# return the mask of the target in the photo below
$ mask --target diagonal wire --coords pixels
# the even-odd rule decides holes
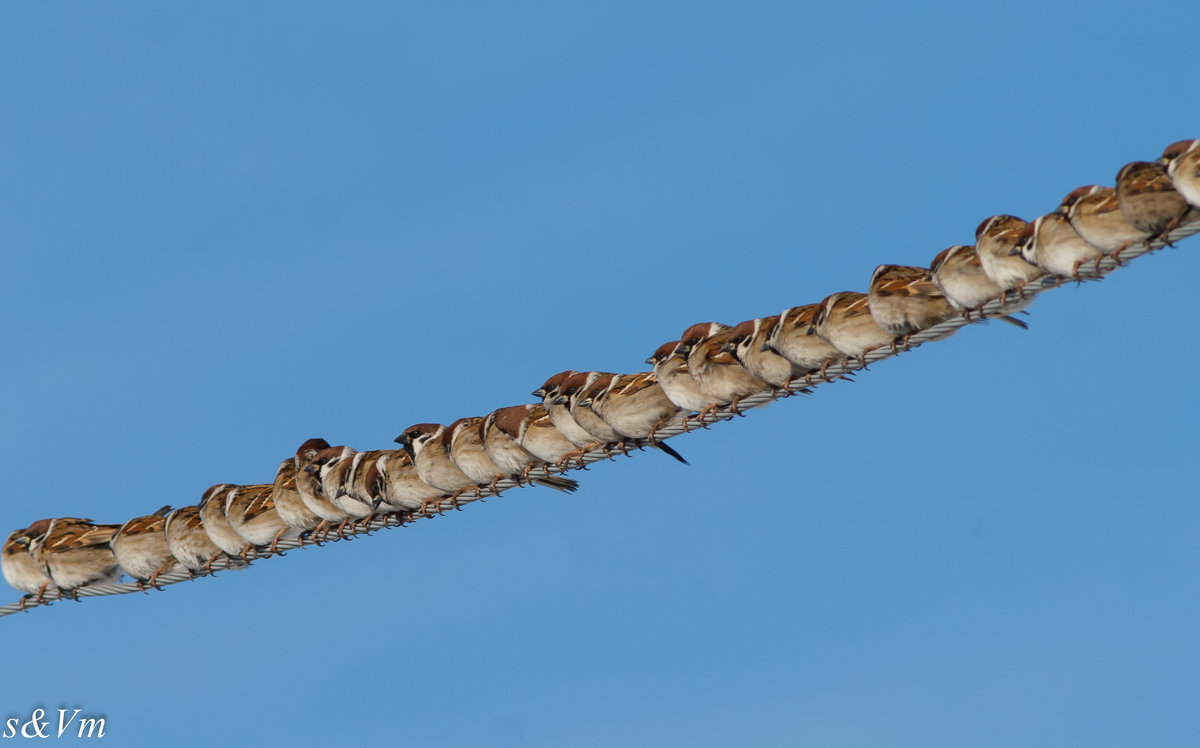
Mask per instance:
[[[742,399],[735,413],[729,406],[719,408],[701,418],[697,417],[680,424],[665,426],[657,431],[655,439],[662,440],[735,418],[740,412],[763,407],[776,400],[822,384],[835,382],[847,374],[865,369],[868,365],[944,337],[969,324],[1006,313],[1010,305],[1020,303],[1046,291],[1082,281],[1046,274],[1026,284],[1018,293],[1011,291],[971,312],[951,319],[911,335],[895,351],[887,345],[868,351],[861,360],[849,359],[829,365],[822,373],[794,381],[787,390],[752,395]],[[341,536],[325,537],[319,541],[307,538],[279,541],[276,553],[261,547],[250,561],[223,556],[213,562],[211,572],[201,575],[182,570],[161,574],[155,583],[161,588],[226,571],[245,568],[255,561],[282,555],[286,551],[349,539],[380,530],[404,525],[416,520],[437,517],[447,510],[495,496],[520,484],[510,478],[497,481],[495,488],[481,487],[476,494],[460,496],[455,502],[445,498],[434,504],[436,514],[376,514],[358,523]],[[1137,243],[1079,268],[1081,280],[1096,280],[1138,257],[1200,232],[1200,218],[1174,229],[1166,239],[1148,243]],[[87,586],[74,589],[74,599],[147,592],[146,585],[130,582]],[[0,606],[0,617],[50,604],[60,599],[70,599],[72,594],[49,590],[42,600],[27,599]],[[548,467],[550,473],[563,473],[615,457],[610,451],[598,448],[583,454],[574,468]],[[650,446],[648,440],[627,440],[623,450],[641,450]]]

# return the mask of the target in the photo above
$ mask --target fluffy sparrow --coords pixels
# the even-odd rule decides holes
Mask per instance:
[[[200,506],[193,505],[172,510],[165,518],[164,531],[171,554],[185,567],[191,572],[202,570],[211,571],[211,565],[223,552],[211,539],[205,529],[200,516]]]
[[[72,595],[77,588],[87,585],[113,583],[120,579],[122,571],[108,543],[121,526],[114,524],[96,524],[89,520],[76,518],[54,518],[45,535],[33,538],[30,542],[30,554],[34,562],[59,589]]]
[[[275,484],[238,486],[227,493],[225,516],[231,527],[247,543],[238,554],[246,558],[252,549],[269,545],[271,553],[278,553],[277,543],[282,539],[294,539],[300,536],[301,530],[287,524],[280,515],[274,502]]]
[[[376,468],[381,473],[383,510],[411,514],[426,507],[430,502],[438,502],[447,497],[447,492],[435,488],[422,479],[410,453],[404,449],[392,452],[376,461]]]
[[[1121,213],[1131,225],[1149,235],[1147,242],[1164,238],[1185,219],[1191,209],[1188,202],[1175,188],[1162,163],[1133,162],[1126,165],[1118,172],[1116,186],[1117,198]]]
[[[279,465],[273,486],[272,501],[276,511],[283,522],[300,533],[311,531],[321,523],[322,519],[308,508],[297,489],[297,480],[296,463],[294,458],[287,458]]]
[[[996,215],[984,220],[978,227],[976,233],[976,251],[986,274],[1004,292],[1015,290],[1021,297],[1021,289],[1029,282],[1043,275],[1042,271],[1022,258],[1016,249],[1018,236],[1028,223],[1012,215]]]
[[[313,438],[305,441],[298,449],[295,458],[296,475],[295,480],[296,489],[306,507],[323,520],[313,531],[313,535],[328,531],[329,523],[342,523],[351,516],[340,509],[325,495],[319,476],[319,470],[309,470],[316,455],[322,450],[331,447],[326,440],[319,438]]]
[[[1104,257],[1104,253],[1083,239],[1073,227],[1065,215],[1065,211],[1060,208],[1053,212],[1039,217],[1022,229],[1017,238],[1017,245],[1014,249],[1028,262],[1053,275],[1073,278],[1080,282],[1079,267],[1084,263],[1093,263],[1098,272],[1098,261]]]
[[[1115,189],[1098,185],[1090,185],[1077,188],[1063,198],[1059,207],[1075,230],[1084,240],[1104,253],[1118,253],[1137,241],[1144,241],[1149,235],[1133,227],[1121,213]]]
[[[868,293],[868,306],[875,323],[887,333],[906,340],[912,334],[946,321],[956,315],[953,307],[932,281],[931,272],[926,268],[885,264],[877,267],[872,275]],[[952,330],[937,337],[944,339],[958,330]]]
[[[22,601],[22,606],[31,594],[40,602],[48,588],[54,584],[34,561],[29,551],[31,543],[35,538],[44,537],[51,524],[52,519],[44,519],[33,523],[27,528],[15,531],[9,535],[0,552],[0,568],[6,581],[14,588],[29,594]]]
[[[990,301],[999,297],[1003,291],[986,275],[974,246],[968,245],[955,245],[940,252],[934,259],[930,266],[931,277],[933,282],[945,296],[952,306],[966,314],[969,320],[972,312]],[[1008,315],[997,315],[996,318],[1027,330],[1027,323]]]
[[[591,371],[593,372],[576,372],[563,381],[557,397],[552,401],[554,405],[566,405],[574,421],[592,436],[594,441],[607,445],[614,445],[622,441],[622,436],[590,409],[579,405],[579,401],[584,398],[584,393],[598,382],[608,383],[617,374]]]
[[[743,321],[731,329],[725,348],[747,372],[777,388],[786,389],[793,380],[811,373],[814,369],[803,367],[795,364],[775,351],[767,342],[775,331],[780,319],[780,315]]]
[[[701,391],[710,404],[700,412],[701,418],[721,406],[729,405],[732,413],[738,413],[738,404],[744,397],[774,390],[771,385],[746,371],[724,347],[729,339],[730,327],[716,322],[692,324],[681,336],[680,348],[687,352],[689,372],[699,385]]]
[[[519,482],[521,478],[568,493],[575,491],[578,487],[578,482],[568,478],[549,474],[544,470],[541,477],[532,477],[528,474],[534,467],[545,466],[545,462],[519,444],[517,436],[530,408],[536,406],[520,405],[499,409],[486,416],[478,428],[481,444],[490,460],[502,473],[501,477],[509,477]]]
[[[894,337],[878,325],[871,314],[868,294],[847,291],[833,294],[822,301],[813,319],[813,331],[836,347],[844,356],[857,359],[865,367],[865,354],[876,348],[893,345]]]
[[[231,526],[225,515],[226,500],[230,492],[238,486],[231,484],[215,484],[205,491],[199,503],[201,521],[211,540],[230,557],[240,557],[245,541]]]
[[[488,484],[495,492],[495,482],[506,476],[505,472],[491,460],[483,446],[483,429],[484,417],[468,417],[462,418],[447,426],[446,440],[450,459],[458,469],[476,484]]]
[[[589,409],[603,420],[623,441],[627,439],[650,439],[650,446],[656,447],[684,464],[688,464],[684,458],[667,445],[654,439],[656,431],[665,426],[683,424],[689,413],[675,405],[666,395],[657,381],[653,372],[618,375],[594,383],[583,395],[577,406]]]
[[[522,417],[514,432],[509,418],[505,418],[502,425],[497,424],[504,432],[516,440],[521,446],[547,465],[561,465],[573,455],[580,454],[575,444],[562,434],[554,424],[544,404],[532,404],[523,406],[516,406],[524,409]]]
[[[322,492],[336,507],[354,519],[361,520],[368,518],[374,513],[369,500],[361,500],[347,492],[347,476],[353,464],[355,450],[347,446],[335,446],[319,451],[313,458],[312,463],[307,469],[316,473],[320,481]],[[349,519],[342,522],[338,530],[339,537],[343,533],[346,523],[353,521]]]
[[[1165,149],[1159,162],[1164,165],[1175,189],[1195,208],[1200,208],[1200,139],[1178,141]]]
[[[765,344],[769,349],[778,353],[800,368],[810,371],[820,371],[823,378],[825,370],[829,364],[844,359],[844,354],[821,336],[815,333],[813,325],[815,317],[821,304],[807,304],[789,308],[783,312]]]
[[[656,379],[666,395],[677,407],[689,412],[698,412],[707,407],[711,402],[701,390],[699,384],[692,376],[688,368],[687,351],[681,348],[679,340],[662,344],[646,362],[652,366]]]
[[[383,473],[379,465],[379,460],[385,460],[397,450],[370,450],[355,452],[350,467],[345,476],[344,490],[353,498],[370,507],[373,512],[378,511],[383,502]]]
[[[561,402],[557,402],[564,383],[572,376],[578,373],[572,370],[557,373],[551,377],[539,388],[532,393],[536,397],[540,397],[553,425],[570,441],[581,451],[596,445],[597,439],[575,421],[565,400]]]
[[[138,581],[139,586],[149,585],[156,586],[156,580],[163,573],[173,570],[177,563],[169,548],[165,534],[165,517],[171,510],[171,506],[164,506],[153,514],[130,519],[120,527],[109,543],[118,563],[125,572]]]
[[[457,498],[469,490],[474,490],[478,499],[482,497],[479,484],[466,475],[449,459],[447,439],[448,431],[444,425],[428,423],[412,425],[395,439],[410,455],[421,479],[441,492],[450,492],[450,503],[458,509]],[[424,514],[428,504],[423,504],[421,510]]]

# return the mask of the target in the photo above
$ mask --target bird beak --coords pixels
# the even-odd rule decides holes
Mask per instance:
[[[811,336],[816,334],[815,329],[815,327],[811,326],[807,329],[806,334],[807,336]]]
[[[382,497],[374,497],[371,502],[372,511],[376,513],[383,502]]]
[[[773,352],[777,352],[773,348],[769,342],[764,342],[760,348],[760,352],[766,352],[770,351]]]
[[[579,406],[588,407],[592,404],[592,398],[587,398],[578,402]]]
[[[737,346],[730,341],[722,345],[719,352],[732,353]]]
[[[546,393],[544,388],[539,388],[531,392],[532,396],[540,398],[544,398]]]
[[[318,470],[318,466],[311,464],[305,466],[304,471],[310,474],[315,474]]]
[[[560,395],[551,400],[551,404],[558,405],[562,405],[568,403],[568,397]]]
[[[645,363],[652,366],[655,364],[653,355],[645,360]]]

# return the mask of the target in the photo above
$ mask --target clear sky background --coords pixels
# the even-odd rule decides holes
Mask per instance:
[[[210,483],[264,483],[306,437],[380,449],[409,424],[476,415],[517,402],[561,368],[637,371],[654,348],[696,321],[736,322],[865,285],[877,263],[925,264],[993,213],[1044,214],[1077,185],[1112,182],[1119,167],[1200,132],[1192,3],[997,3],[993,4],[799,3],[521,3],[483,9],[472,3],[401,3],[9,4],[0,15],[0,215],[4,490],[3,533],[43,516],[76,515],[108,522],[196,501]],[[575,496],[527,488],[447,516],[150,594],[69,602],[0,620],[0,709],[9,717],[60,704],[107,716],[110,745],[212,745],[251,740],[303,746],[343,738],[418,746],[1107,746],[1191,744],[1200,728],[1200,608],[1196,439],[1200,239],[1190,239],[1095,284],[1052,292],[1034,304],[1028,332],[993,323],[876,366],[859,378],[675,441],[691,468],[654,453],[592,468]]]

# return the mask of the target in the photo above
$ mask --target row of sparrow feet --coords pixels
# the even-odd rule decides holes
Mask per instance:
[[[1054,211],[1028,222],[1012,215],[991,216],[978,225],[975,245],[955,245],[936,255],[929,268],[881,264],[873,273],[867,293],[839,292],[822,300],[731,326],[710,322],[692,325],[677,339],[661,345],[647,361],[654,370],[631,374],[565,371],[552,376],[532,394],[542,402],[501,408],[485,416],[462,418],[449,425],[422,423],[408,427],[396,440],[403,448],[361,451],[310,438],[279,466],[274,483],[257,485],[214,484],[193,506],[161,509],[116,525],[69,517],[40,520],[9,535],[0,555],[5,580],[40,603],[50,589],[72,598],[80,587],[117,582],[126,573],[144,589],[166,572],[208,573],[218,559],[234,565],[277,550],[281,540],[322,541],[362,530],[378,519],[400,523],[458,503],[460,498],[531,482],[570,493],[579,485],[558,473],[583,465],[585,453],[652,446],[685,463],[684,458],[655,436],[663,427],[702,423],[721,407],[735,414],[746,396],[804,393],[833,364],[860,361],[873,349],[907,347],[909,336],[958,316],[979,319],[982,305],[1000,298],[1006,305],[995,317],[1025,328],[1025,323],[1010,315],[1031,303],[1020,293],[1024,285],[1047,274],[1081,280],[1100,276],[1102,261],[1141,241],[1148,247],[1182,224],[1200,220],[1200,139],[1171,144],[1157,162],[1130,162],[1117,174],[1115,187],[1087,186],[1071,191]]]

